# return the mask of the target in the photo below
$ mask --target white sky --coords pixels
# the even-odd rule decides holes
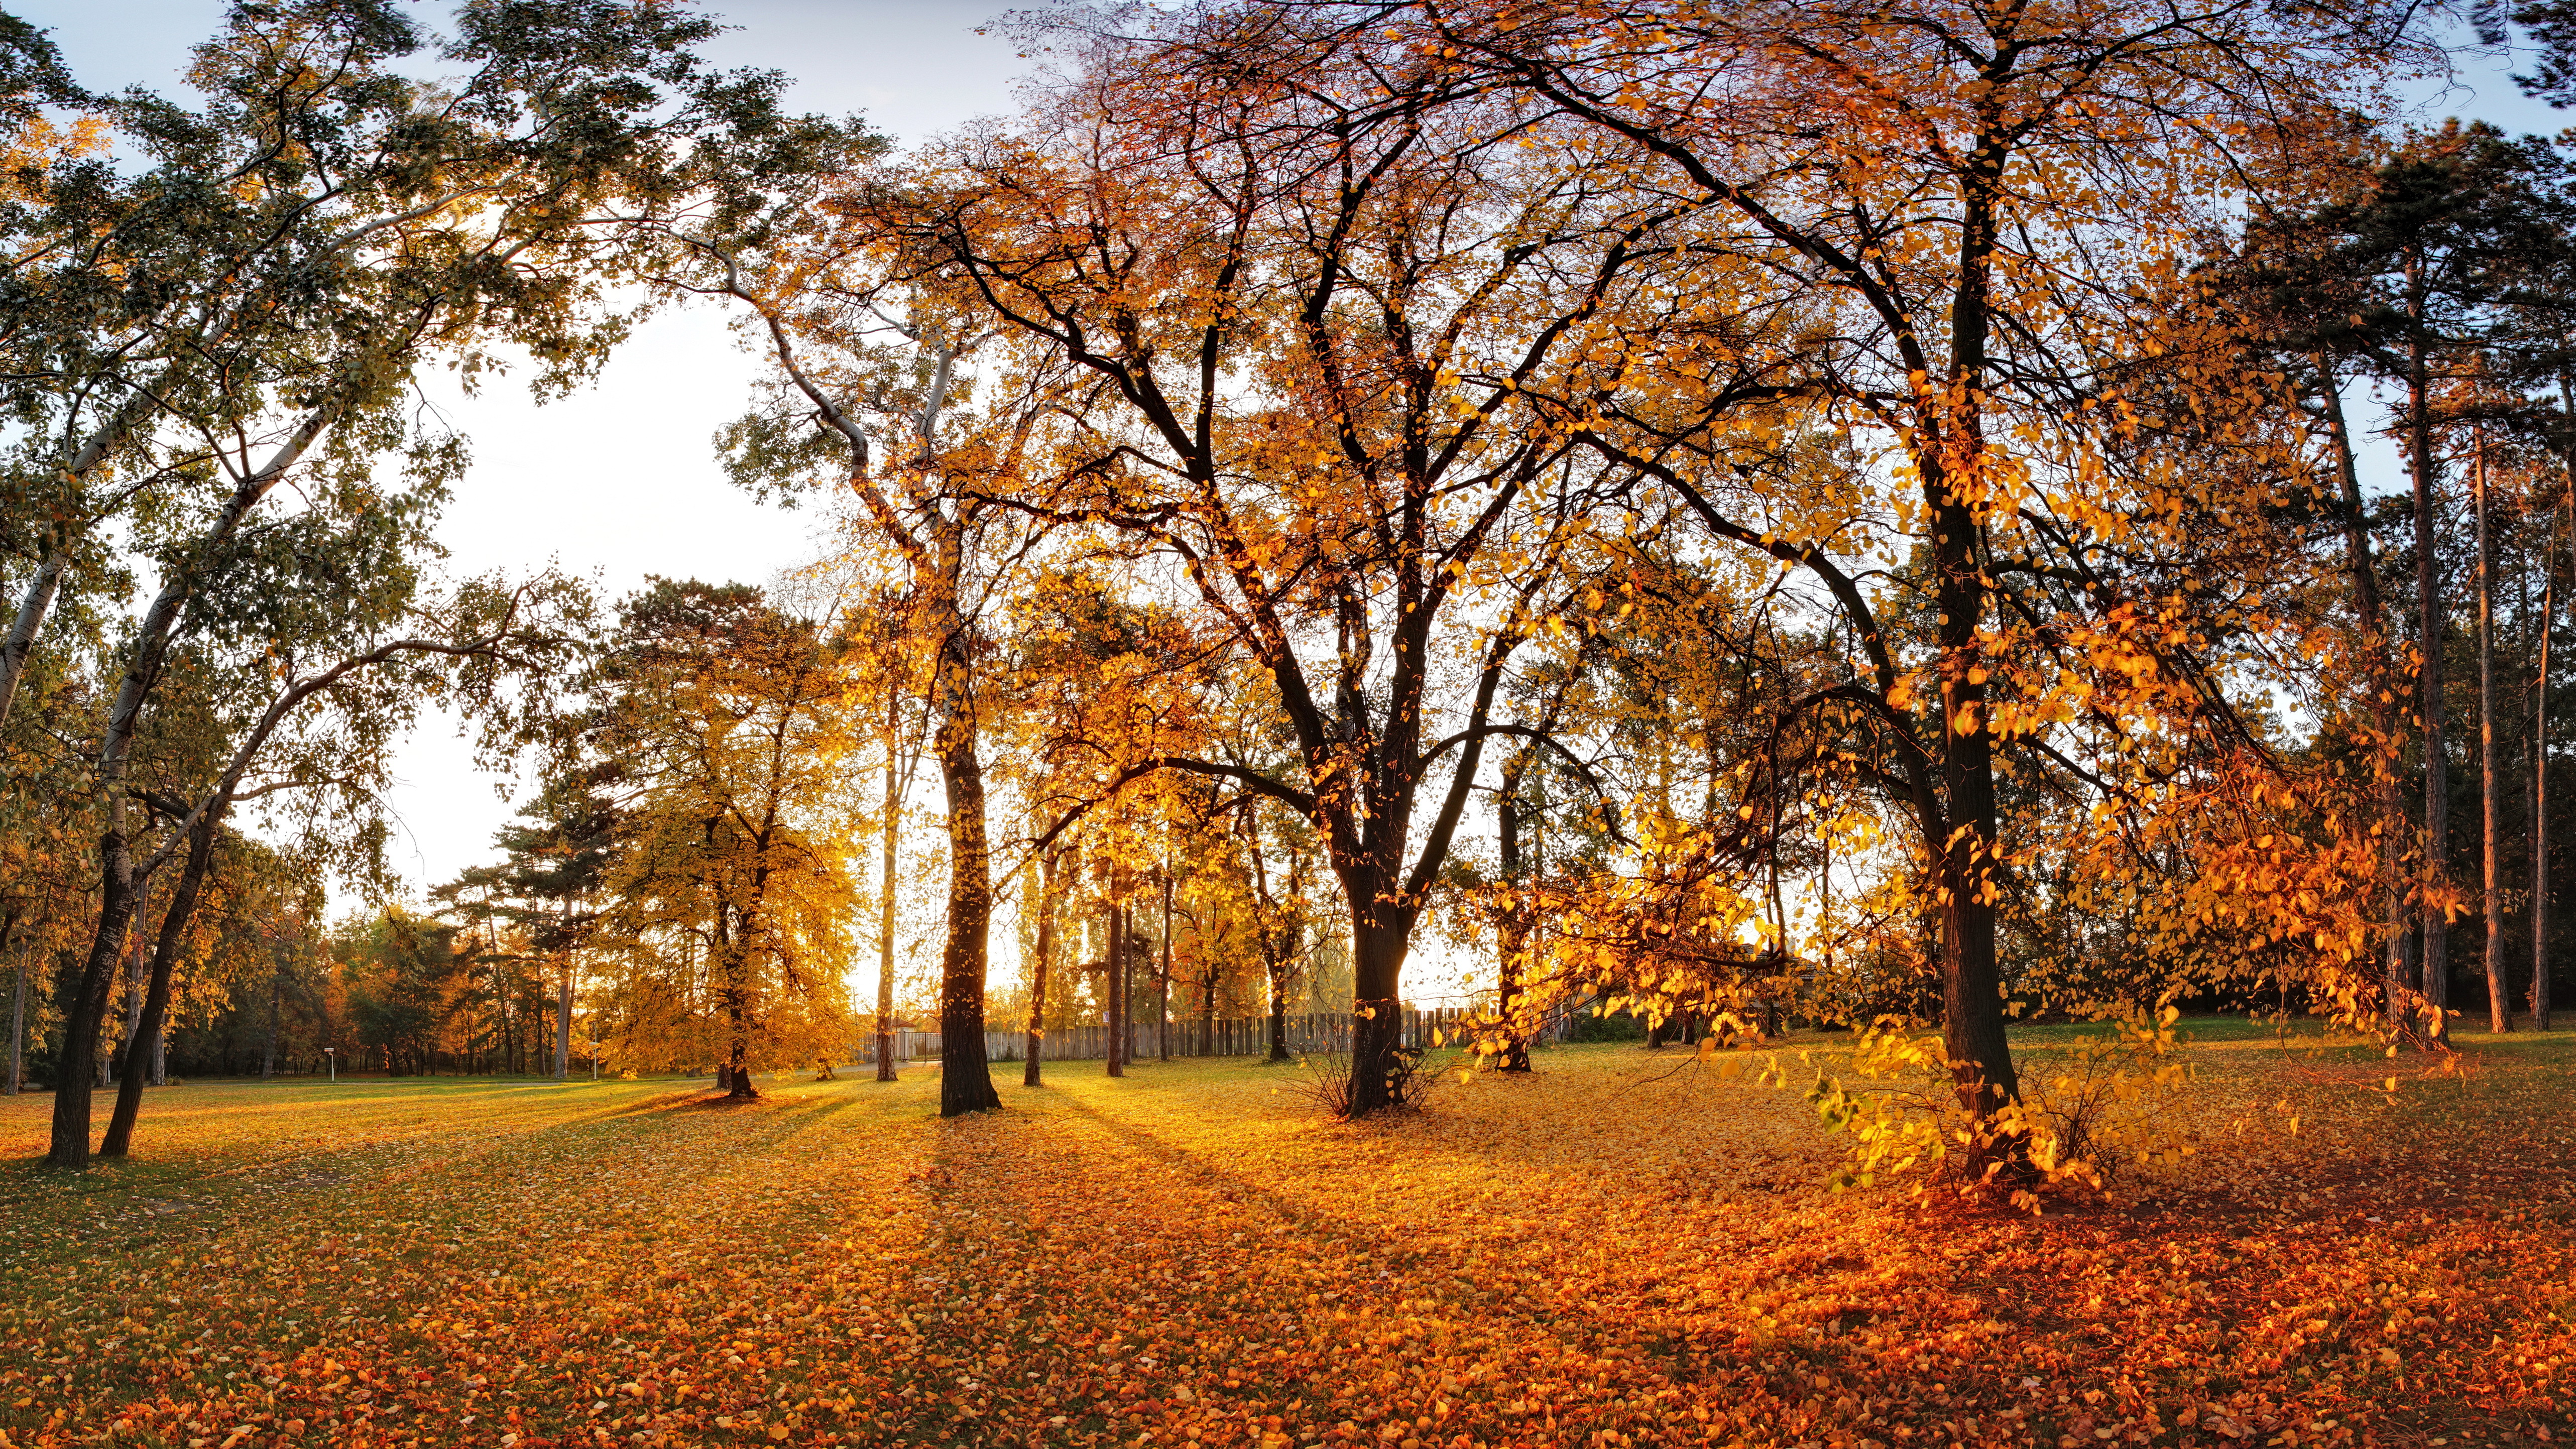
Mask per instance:
[[[467,400],[449,391],[435,399],[471,440],[474,462],[439,530],[458,575],[504,569],[522,573],[551,561],[572,573],[597,576],[606,601],[623,596],[650,574],[759,583],[814,556],[817,515],[760,506],[725,482],[715,464],[712,434],[743,409],[754,363],[736,350],[720,311],[704,306],[652,320],[585,393],[540,409],[507,377]],[[898,141],[912,141],[1009,108],[1011,82],[1027,69],[1007,40],[974,33],[1010,0],[719,0],[707,7],[736,27],[709,51],[721,65],[781,69],[797,79],[788,99],[792,108],[838,114],[856,111]],[[189,48],[221,23],[223,0],[9,0],[15,14],[50,31],[78,80],[96,90],[135,84],[177,93]],[[475,775],[463,740],[426,727],[402,748],[392,804],[400,819],[391,864],[419,891],[489,857],[491,836],[511,815],[490,777]],[[442,22],[448,7],[431,5],[423,16]]]

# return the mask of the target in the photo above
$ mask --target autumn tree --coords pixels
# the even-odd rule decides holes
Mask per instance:
[[[614,847],[604,864],[603,931],[628,944],[628,968],[641,986],[702,970],[716,1016],[725,1086],[738,1101],[755,1097],[752,1067],[838,1049],[845,1018],[846,917],[856,900],[848,873],[855,815],[841,770],[855,745],[843,681],[824,622],[785,615],[751,587],[659,580],[621,605],[619,631],[599,669],[600,715],[590,744],[615,784]],[[630,1010],[670,1001],[673,992],[630,989]],[[673,1025],[659,1010],[630,1021],[629,1032]]]
[[[950,1115],[999,1107],[983,1057],[990,926],[994,901],[989,812],[982,742],[992,707],[981,678],[997,609],[1013,585],[1016,561],[1040,526],[989,501],[1014,489],[1032,430],[1054,403],[1053,382],[1042,373],[1005,378],[983,366],[989,320],[935,287],[917,285],[872,227],[847,225],[838,206],[826,202],[796,228],[738,237],[707,232],[690,238],[704,270],[675,284],[730,297],[749,307],[776,370],[760,406],[727,432],[728,465],[737,481],[758,491],[848,490],[855,508],[854,549],[884,555],[898,567],[914,611],[906,635],[926,661],[921,671],[936,723],[931,742],[945,791],[950,881],[941,975],[942,1112]],[[863,156],[873,143],[861,137],[844,154]]]
[[[1523,151],[1508,107],[1435,112],[1426,65],[1402,56],[1259,56],[1225,48],[1233,11],[1178,15],[1171,44],[1081,37],[1081,68],[1016,132],[959,140],[899,178],[854,181],[846,207],[908,247],[926,273],[969,292],[1028,369],[1069,369],[1087,403],[1043,432],[1047,462],[1002,502],[1027,516],[1116,535],[1258,663],[1294,742],[1278,773],[1193,754],[1136,761],[1132,779],[1170,770],[1207,776],[1287,805],[1322,833],[1350,915],[1356,980],[1355,1113],[1390,1105],[1402,974],[1426,897],[1456,836],[1490,739],[1526,728],[1494,711],[1499,687],[1543,611],[1557,553],[1594,520],[1596,471],[1566,468],[1568,442],[1523,400],[1573,366],[1642,252],[1637,219],[1606,213],[1585,165]],[[1356,124],[1385,107],[1397,112],[1386,126]]]
[[[1671,304],[1634,318],[1615,398],[1570,391],[1557,400],[1602,454],[1648,473],[1686,500],[1712,539],[1806,574],[1837,616],[1854,674],[1800,707],[1855,709],[1887,746],[1885,789],[1911,819],[1939,914],[1945,1043],[1963,1109],[1990,1116],[2017,1098],[1996,953],[1996,911],[2011,850],[1997,811],[1997,750],[2038,750],[2043,730],[2074,717],[2109,727],[2127,710],[2096,705],[2097,686],[2141,700],[2107,658],[2147,658],[2187,716],[2225,603],[2193,582],[2217,570],[2202,543],[2244,536],[2222,522],[2248,500],[2162,466],[2127,398],[2138,368],[2191,345],[2164,330],[2160,305],[2207,214],[2198,204],[2253,137],[2331,110],[2342,81],[2404,34],[2393,11],[2164,10],[2102,2],[2055,9],[1813,4],[1711,6],[1659,0],[1604,6],[1353,7],[1335,12],[1347,35],[1410,50],[1462,86],[1506,90],[1579,134],[1594,171],[1688,213]],[[1765,464],[1774,437],[1803,428],[1850,431],[1886,465],[1807,477]],[[2109,765],[2121,731],[2110,727],[2081,747]],[[1863,577],[1892,562],[1899,588],[1874,595]],[[1777,333],[1746,332],[1741,315],[1777,317]],[[2222,411],[2244,405],[2203,393],[2197,405]],[[2199,710],[2222,735],[2225,711]]]

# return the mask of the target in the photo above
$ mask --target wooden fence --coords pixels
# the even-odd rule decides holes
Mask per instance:
[[[1174,1058],[1262,1056],[1269,1050],[1269,1020],[1266,1016],[1203,1019],[1175,1017],[1170,1022],[1170,1051]],[[1296,1055],[1349,1052],[1355,1018],[1346,1012],[1289,1015],[1284,1022],[1287,1049]],[[1466,1034],[1472,1013],[1462,1008],[1406,1009],[1403,1013],[1404,1043],[1415,1048],[1455,1043]],[[1105,1024],[1092,1024],[1053,1030],[1041,1037],[1041,1060],[1105,1060],[1112,1033]],[[938,1032],[900,1031],[893,1033],[897,1061],[941,1056],[941,1039]],[[1025,1030],[989,1030],[984,1034],[988,1061],[1021,1061],[1026,1054],[1027,1036]],[[1161,1050],[1157,1023],[1142,1021],[1130,1024],[1128,1058],[1137,1062],[1156,1058]],[[873,1035],[861,1038],[855,1060],[862,1065],[875,1063]]]

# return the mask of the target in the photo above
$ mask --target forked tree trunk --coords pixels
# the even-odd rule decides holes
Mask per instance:
[[[107,1157],[127,1156],[147,1077],[154,1074],[151,1059],[165,1023],[174,967],[197,901],[211,870],[213,847],[224,812],[210,805],[191,830],[187,858],[172,891],[150,958],[149,978],[135,1046],[128,1049],[110,1122],[98,1154]]]
[[[63,1054],[58,1062],[48,1165],[76,1170],[88,1166],[91,1110],[100,1033],[116,975],[116,967],[135,908],[129,844],[123,828],[121,799],[112,798],[107,806],[112,820],[100,843],[101,908],[88,957],[66,1014]]]

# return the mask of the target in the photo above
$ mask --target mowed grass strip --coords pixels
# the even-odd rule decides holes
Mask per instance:
[[[1004,1079],[1004,1114],[941,1122],[931,1069],[894,1084],[766,1079],[758,1104],[713,1104],[699,1082],[373,1081],[181,1084],[150,1095],[134,1161],[69,1178],[37,1168],[50,1098],[0,1099],[0,1426],[10,1445],[768,1444],[1745,1444],[2470,1443],[2571,1433],[2576,1037],[2464,1039],[2459,1069],[2206,1023],[2179,1123],[2196,1147],[2178,1168],[2127,1172],[2106,1203],[2070,1204],[2035,1221],[1934,1194],[1823,1191],[1839,1152],[1799,1093],[1634,1045],[1551,1049],[1533,1077],[1448,1086],[1421,1117],[1355,1128],[1318,1119],[1295,1070],[1238,1060],[1139,1064],[1123,1082],[1066,1062],[1035,1092]],[[1832,1038],[1790,1044],[1792,1073],[1834,1063]]]

